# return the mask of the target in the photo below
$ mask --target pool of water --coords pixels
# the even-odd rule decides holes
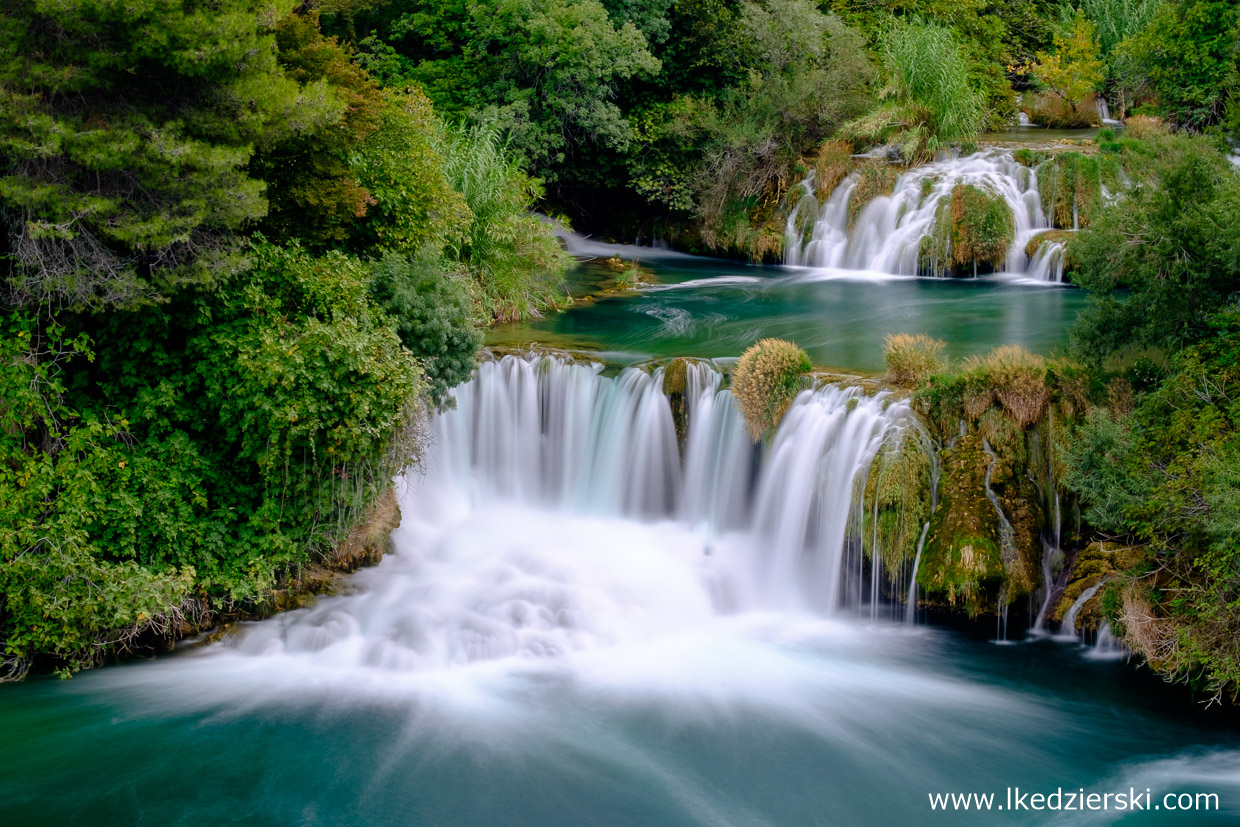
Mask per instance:
[[[540,319],[495,327],[488,337],[488,344],[513,347],[539,346],[596,351],[619,363],[658,357],[689,356],[708,358],[735,357],[760,337],[791,339],[805,349],[817,365],[870,373],[883,369],[882,342],[889,333],[925,333],[948,342],[947,354],[955,358],[983,352],[1001,344],[1018,343],[1045,355],[1067,347],[1067,330],[1084,303],[1084,294],[1075,288],[1000,275],[969,279],[912,278],[852,271],[748,266],[630,248],[619,251],[637,257],[657,282],[637,290],[613,294],[598,292],[614,282],[615,272],[597,261],[584,263],[571,277],[570,288],[576,296],[598,296],[564,312],[551,312]]]

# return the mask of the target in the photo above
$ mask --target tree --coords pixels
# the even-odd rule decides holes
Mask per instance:
[[[1061,98],[1071,109],[1074,115],[1088,96],[1099,89],[1104,79],[1104,66],[1096,40],[1096,25],[1078,11],[1073,20],[1071,32],[1066,35],[1054,35],[1054,53],[1038,52],[1038,61],[1032,68],[1032,72],[1041,85]]]
[[[1240,223],[1240,179],[1222,155],[1207,139],[1165,135],[1153,140],[1154,154],[1149,159],[1147,177],[1070,242],[1068,254],[1078,265],[1073,279],[1090,293],[1089,302],[1071,333],[1076,350],[1095,363],[1130,346],[1152,346],[1175,350],[1198,341],[1208,330],[1208,318],[1231,302],[1240,286],[1240,238],[1234,230]],[[1126,296],[1114,292],[1121,287],[1129,288]]]
[[[345,105],[340,118],[262,145],[250,166],[251,175],[266,182],[270,210],[261,225],[263,233],[275,242],[296,238],[309,248],[319,250],[348,243],[354,223],[365,217],[374,200],[369,191],[360,184],[348,160],[380,126],[385,101],[376,82],[351,59],[351,49],[320,33],[318,11],[287,16],[275,29],[280,64],[287,75],[303,85],[327,83]]]
[[[325,80],[302,85],[285,75],[276,58],[274,23],[290,11],[291,0],[272,6],[248,0],[224,0],[206,5],[179,0],[122,4],[97,0],[12,0],[0,18],[0,210],[12,297],[19,302],[85,307],[130,306],[156,300],[181,283],[208,283],[237,268],[237,231],[266,213],[265,186],[246,172],[255,144],[338,122],[344,105]]]
[[[1240,97],[1240,8],[1231,0],[1167,0],[1151,18],[1149,25],[1121,48],[1130,58],[1146,68],[1162,114],[1176,124],[1196,130],[1216,123],[1223,117],[1228,101]]]

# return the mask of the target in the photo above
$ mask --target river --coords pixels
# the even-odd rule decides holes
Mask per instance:
[[[759,336],[786,336],[807,347],[816,363],[848,371],[877,372],[886,332],[925,332],[947,339],[956,358],[1014,341],[1046,354],[1060,347],[1083,299],[1074,289],[1002,275],[961,282],[849,271],[744,267],[644,251],[655,283],[492,333],[492,345],[584,349],[609,362],[531,355],[489,360],[434,424],[434,441],[422,466],[398,481],[404,520],[385,559],[311,607],[240,627],[216,643],[190,642],[166,657],[96,670],[63,682],[41,676],[0,688],[0,797],[4,824],[721,825],[1235,823],[1240,816],[1240,737],[1233,721],[1115,656],[1099,658],[1085,645],[1007,629],[1005,641],[904,622],[907,610],[867,581],[850,534],[857,513],[852,494],[882,440],[912,426],[908,403],[841,384],[802,393],[765,452],[749,443],[714,363],[694,363],[687,378],[688,430],[682,450],[658,370],[621,367],[668,355],[729,359]],[[1030,793],[1137,794],[1141,810],[1049,812],[1018,808]],[[943,793],[995,794],[994,811],[935,813],[930,798]],[[1160,804],[1167,794],[1217,794],[1217,811],[1172,814]],[[575,274],[576,293],[597,295],[613,276],[596,262]]]

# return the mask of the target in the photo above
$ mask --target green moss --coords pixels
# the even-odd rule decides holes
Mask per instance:
[[[664,393],[668,398],[675,426],[679,446],[683,452],[688,437],[688,413],[685,395],[687,379],[688,360],[682,357],[672,360],[664,369],[662,379],[662,386]]]
[[[985,492],[985,478],[990,459],[982,449],[981,438],[974,433],[961,438],[953,449],[943,451],[939,505],[931,519],[931,526],[918,572],[917,582],[929,599],[943,601],[952,606],[962,605],[970,616],[997,609],[1005,574],[1001,550],[998,518]]]
[[[1023,166],[1030,168],[1034,167],[1046,160],[1049,156],[1044,152],[1032,150],[1028,148],[1020,148],[1013,152],[1013,159]]]
[[[851,227],[865,207],[877,197],[891,195],[900,173],[899,169],[883,164],[870,164],[861,168],[857,173],[858,179],[849,201],[848,210],[848,222]]]
[[[937,207],[933,231],[922,238],[919,250],[919,270],[930,275],[971,275],[980,266],[993,269],[999,268],[1004,264],[1015,230],[1015,218],[1005,199],[990,191],[973,185],[961,184],[954,188],[950,198],[943,199]]]
[[[901,431],[885,442],[872,464],[864,489],[862,531],[862,548],[872,559],[876,546],[891,581],[898,578],[905,563],[912,560],[923,527],[929,516],[931,495],[931,459],[917,431],[910,429]]]

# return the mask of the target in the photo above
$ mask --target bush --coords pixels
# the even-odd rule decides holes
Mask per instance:
[[[794,399],[806,383],[806,378],[813,366],[807,354],[792,342],[776,339],[763,339],[747,349],[741,357],[732,376],[732,391],[752,437],[756,443],[774,429]]]
[[[884,357],[887,367],[886,381],[901,387],[916,388],[928,377],[943,370],[945,363],[943,357],[946,343],[923,334],[888,334],[884,340]]]
[[[919,253],[921,270],[935,275],[959,272],[970,266],[976,274],[978,263],[997,269],[1003,266],[1015,231],[1014,216],[1005,199],[987,190],[968,184],[958,184],[953,190],[950,198],[942,200],[937,209],[932,233],[922,237]]]
[[[61,337],[29,321],[11,324],[0,347],[0,624],[0,642],[12,670],[42,655],[70,670],[92,665],[144,631],[176,634],[185,615],[264,605],[281,580],[339,544],[421,449],[421,380],[417,362],[401,345],[389,317],[366,295],[371,269],[361,261],[338,253],[321,258],[260,243],[251,250],[255,266],[210,296],[192,295],[145,311],[75,319],[84,334]],[[94,361],[68,357],[89,347],[86,331],[94,341]]]
[[[482,332],[474,325],[472,304],[467,273],[446,261],[434,250],[425,250],[413,258],[390,253],[372,265],[370,291],[376,302],[396,319],[396,329],[404,346],[418,358],[425,375],[428,399],[433,406],[441,407],[451,402],[449,391],[468,379],[475,365],[475,354],[482,342]]]

